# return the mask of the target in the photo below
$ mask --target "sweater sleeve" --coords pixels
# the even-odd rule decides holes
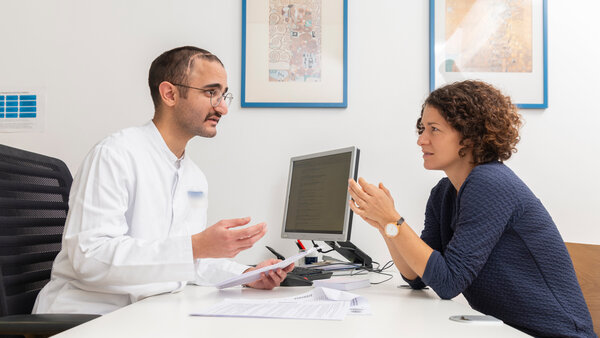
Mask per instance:
[[[457,198],[458,207],[454,235],[443,252],[436,250],[431,254],[422,277],[423,282],[431,287],[442,299],[451,299],[464,291],[477,276],[487,261],[489,256],[504,232],[509,221],[518,210],[518,202],[510,184],[506,182],[500,177],[495,177],[493,173],[477,171],[475,169],[464,183]]]
[[[442,195],[444,182],[442,179],[431,191],[426,207],[424,227],[420,237],[427,244],[434,250],[441,250],[442,247],[441,242],[439,215],[440,194]],[[427,285],[418,277],[411,281],[403,276],[401,277],[409,284],[412,289],[421,289]]]

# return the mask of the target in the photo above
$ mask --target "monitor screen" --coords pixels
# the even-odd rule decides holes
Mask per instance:
[[[290,161],[290,165],[282,233],[282,238],[318,240],[323,241],[349,241],[350,237],[352,217],[352,212],[349,207],[348,178],[356,178],[358,169],[359,149],[354,147],[340,149],[294,157]]]

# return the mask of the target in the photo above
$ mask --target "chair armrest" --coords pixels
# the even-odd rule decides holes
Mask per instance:
[[[49,335],[56,334],[74,327],[93,319],[100,317],[100,315],[94,314],[28,314],[24,315],[13,315],[0,317],[0,334],[22,334]]]

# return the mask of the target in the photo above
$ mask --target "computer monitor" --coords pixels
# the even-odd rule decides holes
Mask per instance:
[[[291,158],[283,223],[281,238],[302,239],[324,241],[334,249],[353,262],[371,267],[371,259],[350,242],[352,219],[353,214],[349,206],[348,179],[357,177],[360,150],[356,146],[300,156]]]

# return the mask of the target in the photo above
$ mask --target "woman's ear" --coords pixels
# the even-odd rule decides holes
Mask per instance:
[[[463,147],[459,150],[459,155],[460,157],[464,157],[468,156],[472,159],[474,157],[473,150],[473,141],[470,139],[464,139],[460,141],[460,145]]]

